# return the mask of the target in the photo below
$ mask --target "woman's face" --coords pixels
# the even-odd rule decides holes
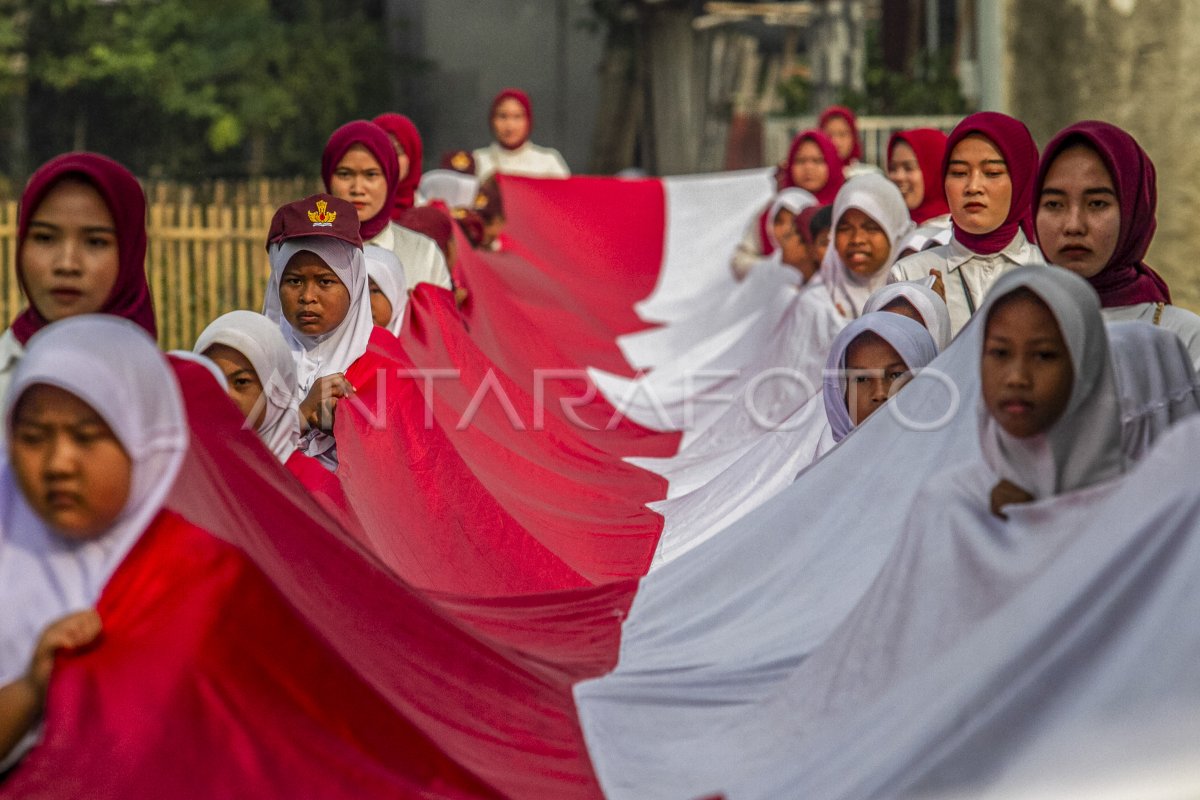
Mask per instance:
[[[805,140],[800,145],[791,164],[791,173],[793,182],[796,186],[812,193],[818,192],[825,187],[829,179],[829,170],[820,147],[811,140]]]
[[[834,238],[837,251],[843,262],[850,271],[859,276],[868,277],[874,275],[887,263],[890,252],[890,244],[887,235],[875,220],[859,209],[851,208],[844,212],[838,222]]]
[[[119,274],[118,241],[113,217],[100,194],[90,183],[66,177],[49,190],[31,216],[27,234],[19,252],[19,269],[24,281],[30,303],[49,323],[76,315],[100,312],[112,292]]]
[[[309,251],[299,251],[288,263],[281,276],[279,294],[282,312],[295,331],[308,336],[319,336],[330,332],[343,322],[348,314],[350,306],[350,293],[332,268],[317,255]]]
[[[846,351],[847,390],[846,397],[847,407],[851,420],[856,426],[860,424],[886,402],[893,393],[900,389],[909,370],[907,364],[892,346],[876,334],[868,333],[859,336],[853,340]]]
[[[1077,145],[1064,150],[1055,158],[1047,172],[1036,214],[1036,225],[1039,245],[1049,260],[1086,278],[1094,277],[1106,267],[1116,248],[1120,234],[1121,221],[1119,200],[1109,171],[1097,153],[1087,145]]]
[[[953,220],[961,228],[971,234],[980,235],[989,233],[1000,227],[1007,218],[1011,206],[1013,185],[1006,161],[990,139],[977,134],[971,134],[958,143],[951,152],[944,184]]]
[[[106,532],[122,514],[129,497],[132,480],[132,461],[109,426],[93,408],[75,395],[60,388],[44,384],[34,384],[22,394],[14,410],[12,438],[9,447],[12,467],[20,489],[35,514],[64,538],[76,541],[90,540]]]
[[[888,165],[888,177],[900,190],[909,211],[919,208],[924,199],[925,191],[923,174],[921,170],[914,150],[907,142],[899,141],[894,145]]]
[[[225,376],[228,384],[228,393],[247,421],[247,427],[257,431],[266,419],[266,408],[263,385],[253,365],[243,353],[231,347],[221,344],[215,344],[204,351],[204,355],[215,363]]]
[[[389,198],[386,178],[382,166],[366,147],[360,144],[355,144],[350,147],[337,165],[330,179],[330,191],[334,196],[352,203],[356,208],[360,222],[372,219],[384,208]]]
[[[781,208],[777,213],[772,223],[772,232],[777,242],[782,242],[785,235],[788,231],[794,231],[794,221],[795,215],[789,209]]]
[[[390,301],[374,279],[369,279],[370,296],[373,322],[376,326],[387,327],[391,319],[393,308]]]
[[[529,120],[523,106],[516,99],[509,97],[501,101],[496,107],[491,120],[494,136],[501,145],[508,148],[515,148],[520,146],[528,136],[529,130]]]
[[[838,115],[834,115],[829,118],[822,128],[822,132],[832,141],[836,149],[838,157],[844,161],[850,157],[854,148],[854,136],[850,125],[846,119]]]
[[[1045,432],[1061,417],[1067,406],[1073,386],[1073,369],[1070,354],[1054,315],[1044,302],[1027,292],[1001,299],[994,307],[987,320],[981,367],[981,387],[985,406],[1003,430],[1016,438],[1026,438]]]

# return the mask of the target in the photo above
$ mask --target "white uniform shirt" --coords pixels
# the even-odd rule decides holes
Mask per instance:
[[[1190,356],[1194,366],[1200,373],[1200,316],[1185,309],[1170,305],[1161,305],[1161,313],[1159,303],[1142,303],[1129,306],[1102,308],[1102,316],[1106,322],[1138,320],[1157,325],[1176,334],[1182,341]]]
[[[570,176],[570,171],[565,161],[556,149],[539,146],[528,141],[514,150],[508,150],[495,143],[473,152],[478,180],[482,182],[494,173],[509,174],[530,177],[565,178]]]
[[[452,289],[450,273],[443,255],[441,251],[433,240],[424,235],[390,222],[377,236],[365,243],[377,245],[394,253],[400,262],[404,272],[407,285],[410,290],[420,282],[430,283],[448,289]]]

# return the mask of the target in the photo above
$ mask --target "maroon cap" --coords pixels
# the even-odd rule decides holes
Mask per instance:
[[[318,236],[327,236],[340,239],[361,249],[360,225],[356,209],[351,203],[328,194],[318,194],[281,206],[275,213],[268,232],[267,246],[297,237]]]
[[[443,154],[440,160],[440,168],[451,170],[464,174],[473,175],[476,173],[476,165],[472,153],[465,150],[455,150]]]

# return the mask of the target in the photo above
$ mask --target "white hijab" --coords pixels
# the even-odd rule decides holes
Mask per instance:
[[[48,384],[70,392],[91,406],[108,424],[132,460],[131,493],[122,514],[108,531],[83,543],[61,537],[37,516],[23,497],[6,455],[0,467],[0,608],[0,685],[11,681],[26,670],[36,641],[47,624],[69,613],[94,606],[109,578],[159,512],[178,474],[187,449],[189,433],[179,388],[168,362],[142,328],[126,319],[105,315],[80,315],[50,325],[30,339],[25,357],[17,368],[5,406],[5,427],[11,435],[15,405],[23,393],[33,384]]]
[[[1026,266],[1006,273],[997,280],[980,311],[984,325],[977,325],[976,352],[983,355],[988,317],[998,300],[1024,287],[1042,299],[1054,315],[1070,354],[1073,372],[1073,384],[1069,401],[1060,418],[1045,433],[1022,439],[1007,434],[992,418],[981,397],[978,408],[981,443],[984,462],[998,478],[1008,480],[1040,499],[1079,489],[1118,476],[1125,471],[1126,459],[1121,448],[1121,410],[1114,370],[1098,297],[1086,280],[1060,267]]]
[[[1187,348],[1176,334],[1161,327],[1140,321],[1120,321],[1106,324],[1121,403],[1122,448],[1130,460],[1140,459],[1167,429],[1182,419],[1200,412],[1200,380],[1195,371]]]
[[[369,277],[374,280],[391,305],[392,311],[388,324],[384,327],[395,336],[400,335],[407,298],[407,282],[401,263],[393,252],[376,245],[368,245],[363,248]]]
[[[199,336],[194,349],[196,353],[203,353],[214,345],[222,345],[232,348],[249,360],[263,386],[263,400],[266,404],[266,414],[256,433],[271,452],[282,462],[286,462],[298,446],[300,435],[296,395],[296,363],[278,325],[261,314],[245,310],[236,310],[223,315],[212,322]]]
[[[834,201],[831,234],[834,239],[841,218],[848,209],[858,209],[881,225],[891,247],[886,261],[874,275],[862,278],[846,268],[833,241],[828,247],[820,269],[820,274],[833,299],[849,317],[855,318],[863,314],[862,309],[870,295],[887,283],[891,267],[900,251],[899,244],[913,226],[907,207],[899,190],[893,183],[881,174],[865,174],[851,178],[840,189]]]
[[[909,302],[917,310],[940,352],[948,346],[952,337],[952,332],[949,312],[945,302],[937,293],[920,282],[910,281],[902,281],[886,285],[873,293],[868,299],[862,310],[863,314],[881,310],[894,301],[901,298]]]
[[[774,221],[780,211],[786,209],[794,215],[798,215],[807,208],[819,205],[817,198],[809,192],[797,187],[791,187],[782,190],[778,193],[768,211],[765,228],[768,240],[776,252],[782,247],[774,233]]]
[[[326,236],[305,236],[270,245],[269,252],[271,271],[265,296],[263,314],[278,325],[295,361],[297,378],[296,395],[297,403],[304,399],[318,378],[345,372],[366,351],[374,324],[371,313],[365,258],[361,249],[334,237]],[[302,250],[319,256],[335,273],[348,290],[350,298],[349,310],[344,320],[329,333],[313,337],[295,331],[282,313],[279,291],[282,273],[291,259]]]

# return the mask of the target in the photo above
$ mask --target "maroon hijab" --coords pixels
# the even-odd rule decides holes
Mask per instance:
[[[402,213],[415,205],[415,195],[423,173],[423,142],[418,129],[411,119],[404,115],[393,113],[388,113],[375,117],[373,122],[396,140],[409,159],[409,173],[399,180],[393,200],[390,216],[392,220],[398,220]]]
[[[453,234],[453,222],[447,211],[433,205],[409,209],[397,223],[404,227],[422,234],[433,240],[438,246],[441,251],[445,254]]]
[[[782,168],[782,172],[777,175],[778,190],[797,187],[792,177],[791,167],[802,144],[806,141],[813,141],[820,149],[828,169],[828,179],[824,187],[812,193],[822,206],[831,204],[845,181],[843,162],[837,155],[836,147],[826,135],[816,129],[799,132],[793,140]],[[764,255],[771,255],[775,249],[767,232],[772,221],[767,219],[772,204],[769,204],[759,217],[759,233]]]
[[[488,120],[490,125],[500,103],[507,99],[516,100],[523,108],[527,116],[528,122],[525,137],[514,147],[508,147],[496,141],[502,147],[513,150],[518,149],[528,141],[532,132],[534,120],[530,98],[524,91],[514,88],[506,88],[497,94],[491,104]]]
[[[395,197],[398,183],[399,166],[395,151],[386,132],[375,123],[365,120],[356,120],[339,127],[331,136],[322,155],[321,172],[327,192],[331,193],[331,179],[339,163],[353,145],[363,145],[381,166],[385,179],[388,197]],[[361,237],[364,242],[372,239],[385,229],[390,222],[391,210],[386,202],[383,208],[373,217],[361,222]]]
[[[835,117],[839,117],[846,121],[850,128],[854,144],[850,155],[842,161],[843,166],[847,166],[856,161],[862,160],[862,146],[857,124],[857,120],[853,111],[849,107],[835,105],[827,108],[819,117],[818,128],[823,131],[828,120]]]
[[[1033,227],[1031,206],[1038,165],[1038,151],[1032,135],[1022,121],[1001,113],[988,111],[971,114],[959,123],[948,137],[941,172],[943,187],[951,156],[958,143],[971,134],[978,134],[987,138],[1000,153],[1006,162],[1012,185],[1012,196],[1006,219],[995,231],[979,235],[969,234],[952,221],[954,238],[973,252],[986,255],[1000,252],[1013,240],[1020,228],[1030,241],[1037,241]]]
[[[69,177],[83,180],[97,189],[113,217],[118,248],[119,272],[112,290],[100,312],[130,319],[157,339],[156,321],[145,268],[146,248],[146,206],[144,193],[136,178],[122,165],[102,155],[77,151],[60,156],[46,163],[32,175],[21,197],[18,219],[18,279],[25,296],[30,296],[20,266],[20,254],[32,217],[48,193],[63,179]],[[22,344],[49,323],[31,303],[12,323],[13,333]]]
[[[922,175],[925,189],[922,201],[917,208],[911,210],[910,215],[914,222],[919,225],[932,218],[948,214],[949,208],[940,171],[945,156],[947,137],[940,129],[920,128],[895,132],[889,140],[887,148],[887,158],[890,165],[893,150],[898,142],[904,142],[913,149]]]
[[[1088,280],[1099,294],[1103,307],[1117,307],[1149,302],[1172,302],[1166,282],[1143,261],[1156,231],[1156,170],[1149,157],[1130,134],[1115,126],[1101,121],[1082,121],[1074,124],[1059,132],[1047,146],[1043,155],[1033,198],[1033,212],[1035,217],[1048,170],[1058,155],[1073,145],[1083,144],[1095,151],[1105,165],[1114,184],[1120,207],[1120,231],[1114,252],[1102,271]]]

